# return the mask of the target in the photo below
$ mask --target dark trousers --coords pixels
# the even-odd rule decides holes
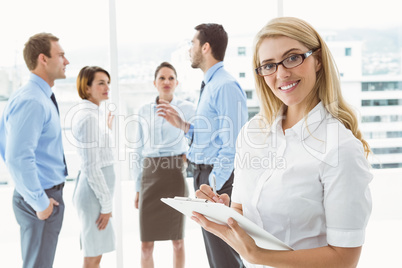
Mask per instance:
[[[53,212],[49,218],[45,220],[39,220],[37,217],[36,212],[23,198],[15,189],[13,199],[13,207],[15,216],[17,221],[20,226],[21,246],[21,250],[23,262],[23,268],[52,268],[59,234],[61,229],[64,213],[63,191],[62,187],[59,189],[53,189],[45,190],[48,197],[54,199],[59,202],[59,206],[54,206]]]
[[[203,237],[209,264],[211,268],[239,268],[245,267],[240,257],[236,251],[231,248],[228,244],[218,237],[202,228]],[[209,185],[208,177],[211,172],[213,167],[210,165],[193,165],[194,171],[194,189],[198,190],[201,184],[205,184]],[[219,195],[225,193],[231,197],[233,180],[234,176],[233,171],[230,177],[223,186],[221,190],[217,191]]]

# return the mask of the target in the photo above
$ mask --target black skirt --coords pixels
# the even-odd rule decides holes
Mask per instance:
[[[140,237],[141,241],[179,240],[184,238],[184,234],[185,216],[179,212],[162,202],[160,198],[172,198],[176,196],[188,196],[188,190],[186,180],[186,166],[184,163],[182,155],[177,156],[148,158],[144,158],[140,195],[139,207]]]

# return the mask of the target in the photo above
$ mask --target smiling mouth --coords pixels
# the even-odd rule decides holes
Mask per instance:
[[[299,82],[299,81],[292,83],[288,85],[281,87],[279,87],[279,89],[284,90],[288,90],[293,87],[297,85]]]

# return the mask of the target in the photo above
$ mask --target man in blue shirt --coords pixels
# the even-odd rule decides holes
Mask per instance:
[[[235,149],[235,145],[238,133],[248,118],[245,93],[237,82],[223,67],[223,61],[228,41],[227,33],[221,25],[215,24],[201,24],[195,27],[196,32],[192,42],[192,46],[190,50],[191,66],[195,68],[200,68],[204,73],[204,79],[202,83],[199,103],[197,109],[196,115],[191,124],[182,120],[167,102],[158,106],[160,115],[173,125],[183,130],[192,142],[187,157],[194,167],[194,187],[196,191],[202,183],[214,186],[216,177],[216,189],[218,194],[227,193],[230,197],[232,191]],[[226,268],[244,267],[239,255],[221,239],[203,229],[202,230],[210,267]]]
[[[23,267],[31,267],[52,268],[59,234],[61,229],[64,212],[64,206],[62,191],[67,173],[63,150],[59,113],[56,100],[51,88],[55,80],[65,78],[66,65],[69,64],[59,43],[58,38],[48,33],[40,33],[31,37],[25,45],[23,53],[26,64],[31,73],[28,83],[14,93],[10,98],[0,120],[0,153],[4,160],[14,181],[15,187],[13,198],[13,207],[16,219],[20,227]]]

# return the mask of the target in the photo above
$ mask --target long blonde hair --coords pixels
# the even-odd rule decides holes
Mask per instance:
[[[342,96],[341,91],[339,74],[335,63],[331,53],[325,42],[314,28],[309,24],[301,19],[290,17],[280,17],[272,20],[259,31],[255,38],[253,63],[253,67],[256,68],[260,66],[259,52],[259,47],[264,39],[285,36],[300,42],[309,49],[316,50],[313,56],[320,61],[322,66],[317,73],[317,79],[314,88],[309,94],[305,113],[305,117],[313,107],[316,94],[322,102],[324,106],[332,116],[340,121],[347,129],[351,130],[354,136],[362,142],[366,156],[371,152],[369,145],[363,138],[358,126],[358,121],[356,116],[351,107],[347,104]],[[256,84],[256,91],[261,103],[261,109],[260,113],[264,118],[271,125],[283,104],[281,100],[274,95],[272,91],[266,83],[264,78],[254,73]]]

